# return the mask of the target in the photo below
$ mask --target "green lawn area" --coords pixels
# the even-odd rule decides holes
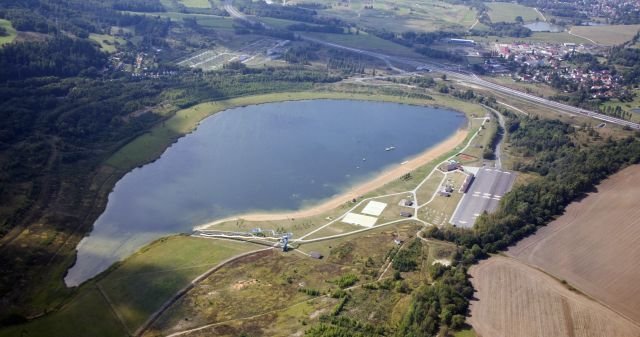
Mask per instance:
[[[592,26],[580,26],[572,27],[570,31],[574,34],[592,40],[596,43],[609,46],[618,45],[631,40],[636,33],[640,30],[640,24],[635,25],[614,25]]]
[[[525,22],[533,21],[537,18],[543,21],[543,17],[536,12],[534,8],[524,6],[519,4],[503,2],[492,2],[490,3],[486,3],[487,7],[489,7],[489,16],[492,22],[515,22],[516,16],[521,16]]]
[[[5,44],[13,42],[16,36],[16,31],[13,27],[10,21],[2,19],[0,19],[0,27],[4,28],[7,31],[8,35],[6,36],[0,36],[0,46],[4,45]]]
[[[114,53],[116,50],[116,44],[123,44],[125,43],[124,39],[114,37],[109,35],[101,34],[97,34],[91,33],[89,37],[91,40],[95,41],[100,44],[102,51],[109,53]]]
[[[58,311],[23,325],[15,326],[0,331],[0,337],[18,336],[22,334],[29,336],[125,336],[132,333],[156,310],[168,299],[195,278],[217,264],[233,256],[263,247],[247,243],[221,240],[212,240],[182,236],[173,236],[156,241],[92,281],[82,286],[74,297]],[[97,287],[101,288],[114,305],[112,309]],[[116,310],[127,326],[126,330],[113,311]]]
[[[211,3],[207,0],[178,0],[187,7],[196,8],[211,8]]]

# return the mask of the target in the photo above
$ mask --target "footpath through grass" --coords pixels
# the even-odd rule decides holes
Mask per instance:
[[[264,247],[248,243],[223,240],[213,240],[181,236],[172,236],[157,241],[149,245],[117,266],[113,267],[95,279],[82,286],[74,297],[58,311],[23,325],[19,325],[0,330],[0,337],[29,336],[59,336],[72,337],[79,336],[106,337],[131,335],[154,312],[166,301],[199,275],[223,261],[237,255]]]

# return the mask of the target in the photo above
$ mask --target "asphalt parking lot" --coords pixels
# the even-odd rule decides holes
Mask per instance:
[[[485,211],[490,212],[494,211],[497,207],[501,198],[512,188],[516,175],[515,173],[492,168],[483,167],[477,173],[474,181],[459,203],[450,221],[454,225],[460,227],[472,227],[477,217]]]

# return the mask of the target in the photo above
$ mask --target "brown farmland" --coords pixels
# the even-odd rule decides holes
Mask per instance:
[[[477,291],[475,295],[478,301],[472,301],[470,322],[479,337],[601,337],[605,336],[628,337],[640,337],[640,328],[636,325],[598,303],[578,293],[572,291],[551,276],[511,258],[495,256],[471,268],[472,282]]]
[[[520,242],[508,251],[509,255],[525,263],[536,267],[560,279],[565,280],[571,285],[622,315],[640,324],[640,244],[640,165],[634,165],[612,176],[597,187],[597,193],[591,193],[585,198],[568,206],[565,214],[532,236]]]

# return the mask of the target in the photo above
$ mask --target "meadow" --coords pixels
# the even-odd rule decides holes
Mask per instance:
[[[489,17],[493,23],[500,22],[515,22],[516,16],[521,16],[525,22],[535,21],[537,19],[543,21],[544,19],[534,8],[521,5],[520,4],[504,2],[492,2],[485,5],[489,8]]]
[[[613,25],[591,26],[576,26],[571,28],[570,32],[578,36],[594,41],[595,43],[607,46],[619,45],[632,39],[634,35],[640,31],[640,25]]]
[[[10,43],[16,38],[16,31],[13,27],[10,21],[4,19],[0,19],[0,27],[4,28],[6,31],[8,35],[6,36],[0,36],[0,46],[1,46],[5,44]]]

